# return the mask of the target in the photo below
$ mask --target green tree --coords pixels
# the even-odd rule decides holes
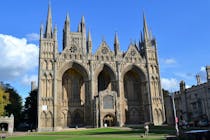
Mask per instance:
[[[22,99],[21,97],[17,92],[12,86],[9,85],[11,84],[3,84],[1,83],[5,91],[5,92],[9,93],[9,100],[10,104],[9,104],[5,107],[6,113],[6,115],[10,116],[12,113],[14,116],[14,126],[16,129],[21,120],[22,104]]]
[[[6,114],[5,107],[6,106],[9,104],[9,93],[5,92],[5,91],[0,84],[0,116],[2,116]]]
[[[26,98],[24,107],[24,111],[23,113],[25,117],[24,117],[26,122],[29,124],[30,124],[31,129],[35,129],[37,126],[37,98],[38,90],[36,89],[34,90],[33,90],[30,92],[28,97]]]

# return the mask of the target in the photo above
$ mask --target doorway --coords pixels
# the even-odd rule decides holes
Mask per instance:
[[[115,117],[113,115],[109,114],[108,114],[104,117],[103,122],[104,126],[107,127],[111,127],[115,126]]]

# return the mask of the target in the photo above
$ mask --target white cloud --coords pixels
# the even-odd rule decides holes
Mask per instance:
[[[161,78],[161,82],[162,88],[169,91],[169,92],[174,91],[179,89],[179,82],[174,78],[168,78],[170,79],[166,78]]]
[[[0,63],[0,80],[2,81],[6,81],[15,80],[19,78],[22,78],[23,76],[24,75],[31,70],[34,70],[38,65],[38,57],[39,51],[38,46],[37,46],[34,44],[28,44],[26,39],[24,38],[18,38],[8,35],[0,34],[0,58],[1,56]]]
[[[28,41],[38,41],[39,39],[39,34],[35,33],[29,33],[31,34],[27,34],[26,37]]]
[[[165,59],[165,63],[168,64],[175,64],[176,62],[176,60],[172,58],[168,58],[170,59]]]
[[[167,59],[163,59],[163,63],[169,65],[176,64],[177,63],[175,59],[173,58],[165,58]]]
[[[26,75],[28,74],[24,75],[24,77],[23,77],[21,82],[26,85],[30,85],[32,81],[35,81],[37,85],[38,77],[37,75]]]
[[[205,66],[203,66],[199,69],[201,70],[199,71],[206,72],[206,70]]]

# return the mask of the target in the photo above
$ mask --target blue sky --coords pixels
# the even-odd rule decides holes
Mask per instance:
[[[58,38],[60,51],[62,47],[62,32],[66,13],[69,12],[71,25],[71,31],[76,31],[82,16],[84,15],[87,29],[91,31],[93,43],[93,49],[96,50],[103,38],[104,38],[112,50],[115,31],[118,33],[121,49],[126,51],[130,42],[138,41],[143,27],[143,20],[142,16],[144,11],[146,15],[148,25],[157,41],[162,83],[162,87],[172,91],[178,89],[180,80],[184,80],[188,86],[196,84],[195,77],[197,73],[201,74],[203,83],[206,81],[204,67],[210,64],[210,46],[209,42],[210,38],[210,0],[160,0],[103,0],[93,1],[76,0],[51,0],[53,24],[58,26]],[[39,44],[38,39],[39,29],[41,23],[45,24],[46,20],[48,4],[48,0],[8,0],[0,2],[0,41],[1,54],[0,64],[0,80],[10,83],[20,94],[24,99],[30,91],[30,80],[37,80],[38,54],[38,48]]]

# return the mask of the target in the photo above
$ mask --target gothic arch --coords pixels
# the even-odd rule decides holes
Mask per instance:
[[[47,114],[44,110],[42,113],[41,111],[41,117],[40,117],[42,121],[41,122],[41,127],[47,127]]]
[[[163,113],[161,109],[157,110],[159,111],[159,122],[158,120],[159,124],[162,124],[164,119],[163,117]]]
[[[53,127],[53,117],[51,112],[50,110],[47,114],[47,121],[46,119],[47,123],[47,127]]]
[[[146,81],[147,79],[146,75],[142,68],[134,64],[130,64],[124,67],[122,72],[121,75],[121,79],[123,79],[125,74],[129,71],[132,70],[133,70],[140,74],[142,79],[142,81]]]
[[[134,65],[128,65],[124,70],[122,73],[123,87],[122,93],[120,94],[124,94],[121,96],[124,96],[127,102],[126,104],[127,108],[125,110],[125,114],[126,118],[125,123],[128,124],[139,124],[143,122],[144,122],[145,117],[143,113],[139,113],[142,112],[144,112],[144,102],[146,102],[144,98],[146,86],[145,82],[146,78],[146,76],[144,73],[138,66]]]
[[[116,75],[114,70],[109,64],[105,63],[103,64],[101,64],[96,68],[95,73],[95,78],[97,78],[101,71],[105,68],[106,68],[111,75],[112,79],[115,80],[116,80]]]
[[[114,71],[111,66],[110,66],[107,64],[103,64],[101,65],[97,68],[95,72],[95,76],[94,81],[95,79],[95,83],[97,83],[97,90],[95,91],[99,91],[97,92],[102,91],[108,89],[111,91],[112,90],[117,90],[115,89],[116,75]]]
[[[42,63],[42,69],[46,70],[47,68],[47,61],[45,59]]]
[[[72,61],[70,62],[64,63],[61,67],[58,72],[58,78],[61,80],[64,73],[69,69],[73,68],[77,70],[77,71],[81,73],[85,80],[86,81],[90,80],[89,79],[89,75],[88,71],[83,65],[78,62],[74,61]]]
[[[157,109],[157,107],[154,111],[154,117],[153,115],[154,124],[157,125],[161,125],[163,122],[163,113],[161,109]]]
[[[61,113],[61,125],[64,129],[65,128],[68,126],[68,111],[67,110],[63,110]]]
[[[50,59],[50,61],[48,61],[48,65],[47,66],[48,70],[52,70],[53,68],[53,63]]]

